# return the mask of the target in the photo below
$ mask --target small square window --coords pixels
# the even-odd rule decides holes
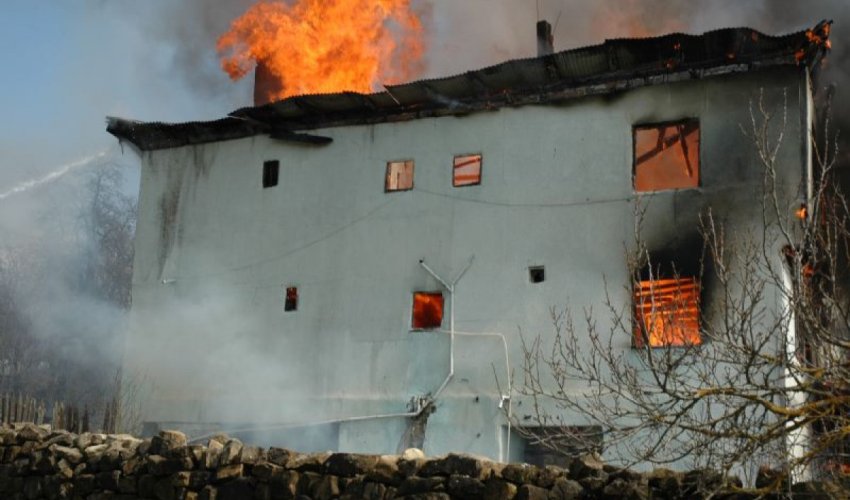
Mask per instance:
[[[455,156],[453,164],[453,187],[459,187],[473,185],[477,185],[481,183],[482,154],[467,155]]]
[[[278,185],[279,175],[279,161],[275,160],[265,161],[263,165],[263,176],[262,180],[264,189]]]
[[[534,266],[529,268],[529,279],[531,283],[537,284],[541,283],[545,281],[545,267],[541,266]]]
[[[642,280],[635,284],[634,297],[635,316],[634,343],[635,347],[667,347],[701,345],[699,326],[699,283],[695,277],[679,277],[667,279]]]
[[[686,120],[681,122],[662,124],[636,126],[633,131],[634,141],[634,189],[638,192],[646,192],[672,189],[695,188],[700,186],[700,131],[699,122],[695,120]]]
[[[444,299],[442,293],[438,292],[416,292],[413,296],[412,329],[416,330],[431,329],[439,329],[442,323],[444,304]]]
[[[387,163],[385,186],[385,192],[410,190],[413,189],[414,169],[414,160],[405,160],[403,161],[391,161]]]
[[[296,311],[298,307],[298,287],[287,287],[286,290],[285,302],[285,306],[284,310],[287,312]]]

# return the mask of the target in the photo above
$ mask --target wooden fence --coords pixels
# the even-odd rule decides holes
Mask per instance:
[[[94,429],[92,425],[93,412],[86,406],[80,407],[71,403],[61,402],[53,402],[50,406],[44,401],[22,394],[6,393],[8,394],[0,394],[0,425],[21,422],[31,422],[39,425],[47,423],[51,424],[54,429],[62,429],[77,433],[87,432],[97,430],[107,433],[116,433],[118,407],[114,400],[107,402],[102,412],[102,424],[99,429]]]

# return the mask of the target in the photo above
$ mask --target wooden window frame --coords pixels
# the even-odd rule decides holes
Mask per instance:
[[[483,171],[483,153],[469,153],[467,154],[462,154],[453,156],[452,183],[453,187],[464,187],[480,185]],[[470,158],[477,158],[478,167],[477,174],[477,179],[473,182],[458,182],[457,175],[458,168],[461,168],[467,165],[458,165],[458,160],[469,159]]]
[[[635,193],[649,193],[673,190],[696,189],[702,187],[702,149],[701,124],[698,118],[689,117],[676,120],[660,122],[635,124],[632,128],[632,187]],[[685,183],[678,185],[668,185],[655,188],[639,188],[639,176],[638,135],[644,131],[658,130],[663,127],[667,128],[674,126],[695,126],[697,152],[695,154],[696,163],[695,184]],[[676,141],[662,148],[662,152],[667,147],[675,147]],[[682,141],[682,148],[688,147],[688,141]],[[685,165],[689,168],[694,168],[687,160]],[[657,154],[661,154],[660,150]]]
[[[415,179],[415,161],[412,159],[403,159],[401,160],[395,160],[387,161],[385,175],[385,183],[384,187],[385,193],[396,192],[400,192],[413,190]],[[410,164],[410,183],[409,187],[395,188],[391,188],[391,180],[392,170],[394,165],[405,165]]]

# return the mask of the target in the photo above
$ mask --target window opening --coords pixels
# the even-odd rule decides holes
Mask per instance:
[[[699,122],[694,119],[673,123],[636,126],[633,131],[634,141],[634,189],[639,192],[656,191],[670,189],[695,188],[699,186],[700,168],[700,143]]]
[[[552,465],[563,467],[567,467],[572,459],[592,453],[602,454],[604,441],[604,433],[600,426],[526,426],[516,429],[524,439],[523,462],[541,467]]]
[[[279,177],[279,161],[275,160],[265,161],[263,165],[263,176],[262,180],[264,189],[278,185]]]
[[[480,184],[481,180],[482,154],[473,154],[471,155],[465,155],[455,156],[453,164],[453,187],[459,187]]]
[[[284,310],[288,312],[292,311],[296,311],[298,307],[298,291],[297,287],[287,287],[286,290],[285,302],[285,306]]]
[[[634,333],[634,343],[636,347],[667,347],[697,345],[702,344],[699,329],[699,281],[694,277],[677,277],[642,280],[636,283],[634,291],[635,320]]]
[[[412,329],[418,330],[427,329],[439,329],[442,323],[444,305],[444,299],[442,293],[438,292],[415,292],[413,298]]]
[[[414,160],[405,160],[403,161],[391,161],[387,163],[385,186],[385,192],[410,190],[413,189],[414,167]]]
[[[545,270],[544,266],[533,266],[528,268],[530,282],[536,284],[541,283],[545,281]]]

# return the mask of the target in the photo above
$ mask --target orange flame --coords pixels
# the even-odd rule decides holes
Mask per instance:
[[[421,22],[410,6],[410,0],[299,0],[287,3],[277,0],[261,0],[233,22],[229,31],[220,37],[217,44],[223,70],[235,80],[242,78],[259,62],[281,81],[280,92],[270,98],[279,99],[293,95],[346,91],[369,92],[377,89],[383,83],[409,79],[421,72],[424,47]]]
[[[702,341],[699,329],[699,282],[691,276],[675,279],[661,279],[640,281],[634,291],[635,313],[636,322],[635,329],[635,345],[640,348],[647,344],[651,347],[700,345]]]
[[[798,63],[802,62],[806,57],[812,47],[824,47],[827,51],[832,49],[832,44],[829,38],[831,30],[831,23],[821,23],[813,29],[808,29],[805,33],[809,46],[798,49],[795,54],[795,57]]]

